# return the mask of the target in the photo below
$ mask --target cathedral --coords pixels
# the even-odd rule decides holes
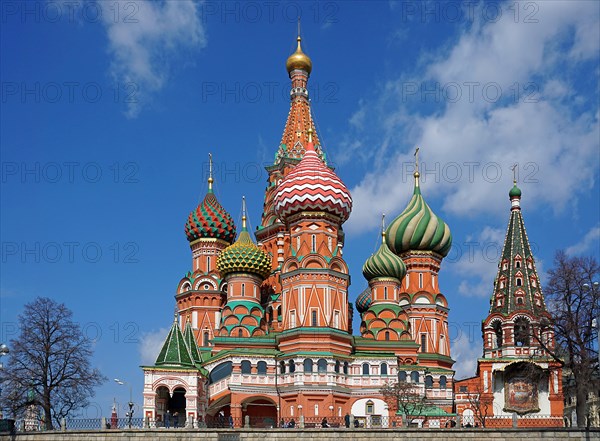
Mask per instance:
[[[369,286],[354,302],[360,318],[359,336],[352,333],[354,308],[349,299],[350,274],[343,256],[345,236],[342,227],[353,211],[351,193],[329,165],[313,121],[307,87],[313,61],[303,52],[299,36],[296,50],[285,63],[291,81],[290,108],[280,144],[269,167],[261,223],[251,237],[244,200],[241,226],[237,225],[213,193],[213,174],[209,173],[206,196],[187,218],[185,232],[191,249],[192,267],[178,283],[175,296],[176,315],[154,365],[144,367],[143,415],[157,425],[182,423],[195,428],[217,423],[233,427],[272,427],[297,424],[318,425],[325,419],[331,424],[361,427],[397,427],[408,424],[426,427],[447,427],[460,417],[466,422],[475,413],[465,384],[493,403],[490,415],[510,417],[512,411],[562,414],[560,376],[529,336],[547,315],[520,211],[520,190],[511,189],[512,213],[489,316],[483,324],[484,356],[479,362],[478,377],[456,383],[450,351],[448,320],[449,304],[438,283],[439,269],[453,242],[448,225],[430,209],[423,196],[416,157],[412,197],[404,209],[386,227],[382,221],[380,249],[366,257],[362,272]],[[380,392],[388,384],[409,384],[412,394],[423,398],[401,409]],[[519,363],[531,364],[539,369],[534,398],[524,401]],[[550,342],[553,333],[546,331],[541,337]],[[544,357],[542,365],[528,358]]]

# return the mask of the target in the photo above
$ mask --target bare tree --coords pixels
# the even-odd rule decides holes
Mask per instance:
[[[473,391],[469,390],[466,395],[471,408],[473,411],[475,419],[476,419],[481,427],[485,427],[486,420],[489,415],[490,408],[493,403],[493,398],[488,395],[484,394],[480,384],[478,382]]]
[[[587,404],[587,392],[597,387],[598,377],[595,372],[598,368],[598,350],[594,345],[595,332],[594,319],[600,315],[600,290],[597,284],[600,269],[597,261],[592,257],[569,257],[562,251],[557,251],[553,267],[548,273],[550,278],[545,290],[545,296],[550,311],[553,317],[551,323],[542,323],[541,336],[535,336],[544,349],[570,374],[576,398],[577,424],[580,428],[586,426]],[[555,334],[555,346],[543,338],[544,330],[553,327]]]
[[[403,381],[386,383],[379,391],[383,396],[384,400],[390,409],[395,413],[399,412],[406,416],[408,425],[416,419],[421,416],[427,405],[427,400],[425,396],[421,394],[418,386],[414,383],[410,383]]]
[[[7,393],[3,394],[4,406],[10,408],[14,417],[22,416],[28,407],[39,406],[43,413],[42,419],[46,430],[52,430],[55,423],[59,424],[60,420],[69,416],[76,410],[88,405],[88,399],[94,395],[94,389],[107,379],[98,370],[91,367],[90,360],[92,354],[91,343],[82,333],[79,325],[72,321],[72,312],[63,304],[48,298],[37,298],[32,302],[25,305],[24,312],[18,317],[21,334],[11,342],[11,353],[3,376]]]

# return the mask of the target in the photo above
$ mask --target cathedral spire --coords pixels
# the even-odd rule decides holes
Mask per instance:
[[[527,235],[520,206],[521,190],[516,186],[516,178],[509,193],[511,204],[511,213],[494,287],[494,291],[491,301],[490,313],[498,313],[508,316],[517,311],[529,311],[533,316],[537,316],[546,310],[531,248]]]
[[[207,182],[208,182],[208,192],[213,192],[213,168],[212,155],[213,154],[209,153],[209,174]]]

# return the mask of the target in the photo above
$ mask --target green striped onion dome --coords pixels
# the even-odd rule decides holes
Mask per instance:
[[[371,288],[367,287],[358,297],[355,303],[356,308],[361,315],[364,312],[368,309],[372,302],[371,293]]]
[[[221,205],[218,201],[210,187],[204,199],[196,209],[191,212],[185,225],[185,232],[189,242],[202,238],[211,238],[223,240],[231,244],[235,240],[236,230],[232,217]]]
[[[228,247],[219,255],[216,265],[222,277],[228,274],[237,272],[252,273],[258,275],[264,279],[271,273],[271,260],[268,254],[258,247],[252,240],[244,223],[242,230],[236,242]]]
[[[442,219],[435,215],[422,196],[419,188],[417,175],[415,179],[415,186],[413,195],[406,209],[388,225],[386,241],[391,251],[397,255],[410,250],[433,251],[443,256],[447,255],[451,247],[452,239],[449,227]]]
[[[378,251],[369,257],[363,266],[363,274],[366,279],[369,280],[380,277],[390,277],[402,280],[406,273],[406,266],[400,257],[392,253],[385,241],[383,241]]]

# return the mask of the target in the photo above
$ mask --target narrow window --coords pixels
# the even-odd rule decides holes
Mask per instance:
[[[348,373],[349,366],[348,362],[344,362],[343,369],[343,373],[347,375]]]
[[[419,383],[420,378],[419,373],[420,372],[414,371],[412,372],[411,373],[411,382],[414,383]]]
[[[330,237],[328,237],[328,247],[331,252],[332,250],[332,238]]]
[[[334,365],[334,370],[336,373],[340,373],[340,370],[341,364],[339,360],[336,360],[335,367]]]
[[[432,274],[432,285],[435,290],[435,284],[436,284],[435,282],[436,278],[434,274]]]
[[[362,374],[365,375],[370,375],[370,367],[368,363],[363,363],[362,368]]]
[[[522,286],[522,280],[521,278],[517,278],[516,281],[516,286]]]
[[[521,267],[521,263],[520,261],[516,261],[515,264],[516,268],[520,268]]]
[[[404,371],[400,371],[398,374],[398,381],[401,382],[406,382],[407,378],[407,373]]]
[[[447,377],[443,375],[441,375],[439,381],[439,388],[442,389],[446,389],[447,385]]]
[[[279,366],[280,364],[280,374],[285,374],[286,372],[286,365],[284,361],[280,361]]]
[[[425,378],[425,386],[428,390],[429,389],[433,388],[433,378],[431,375],[427,375]]]
[[[385,331],[384,337],[385,339],[385,341],[389,341],[390,339],[390,333],[389,331]]]
[[[238,332],[238,337],[241,338],[243,337],[243,333],[242,329],[239,329]]]
[[[203,334],[203,346],[205,346],[205,347],[209,346],[209,332],[207,331],[206,330]]]
[[[366,402],[365,414],[370,415],[374,413],[374,402],[370,400]]]
[[[427,350],[427,338],[426,334],[421,334],[421,352],[425,353]]]
[[[290,311],[290,327],[292,328],[296,327],[296,315],[295,310],[291,310],[293,311]]]
[[[313,234],[311,238],[311,250],[314,254],[316,251],[316,235]]]
[[[245,296],[245,283],[242,283],[241,288],[241,296]]]
[[[314,415],[317,416],[318,416],[319,412],[319,408],[318,404],[315,404],[314,407]]]
[[[251,362],[248,360],[243,360],[241,363],[241,373],[244,374],[251,374]]]
[[[423,274],[421,273],[419,273],[419,288],[423,288]]]
[[[318,373],[326,373],[327,371],[327,363],[325,359],[319,359],[317,363],[317,367]]]
[[[295,371],[295,363],[293,359],[290,359],[288,363],[290,373],[294,373]]]
[[[316,327],[317,325],[317,312],[316,310],[312,310],[311,313],[311,326]]]
[[[387,300],[388,298],[388,287],[386,287],[388,286],[384,287],[384,300]]]
[[[340,315],[339,311],[334,311],[334,324],[333,322],[334,328],[339,328],[340,326],[339,322],[340,316]]]
[[[300,236],[297,236],[296,241],[296,246],[297,250],[299,250],[301,243]]]
[[[207,272],[210,271],[211,267],[211,257],[209,256],[207,256]]]
[[[303,364],[305,373],[312,373],[313,371],[313,360],[308,358],[304,360]]]
[[[294,405],[290,406],[290,416],[294,416],[294,406],[292,406]]]
[[[267,363],[264,361],[259,361],[257,364],[257,373],[260,375],[266,375],[267,373]]]
[[[387,363],[382,363],[380,369],[380,370],[381,375],[388,375],[388,367]]]

